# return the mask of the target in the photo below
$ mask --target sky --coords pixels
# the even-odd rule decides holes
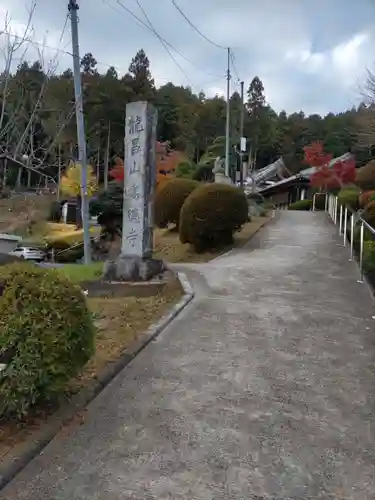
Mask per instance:
[[[318,113],[339,112],[358,104],[364,92],[366,72],[375,68],[375,0],[261,0],[175,0],[194,25],[207,37],[218,45],[232,48],[235,64],[231,69],[231,90],[239,90],[239,81],[244,80],[246,89],[254,76],[260,77],[264,84],[267,101],[278,112],[284,109],[289,113],[303,111],[307,114]],[[152,74],[158,87],[170,81],[178,85],[191,86],[194,92],[204,91],[207,96],[225,95],[227,51],[208,42],[191,27],[172,4],[172,0],[139,0],[156,31],[171,45],[172,58],[156,35],[132,17],[119,3],[129,9],[146,23],[148,23],[135,0],[79,0],[80,55],[90,51],[98,61],[98,70],[104,72],[113,64],[121,75],[126,73],[131,59],[140,48],[144,49],[150,60]],[[67,52],[71,51],[69,22],[64,32],[68,0],[37,0],[29,37],[27,59],[41,58],[47,68],[54,56],[62,69],[72,67],[71,55],[52,50],[59,47]],[[8,13],[8,31],[19,35],[23,33],[31,0],[0,0],[0,11]],[[23,48],[14,55],[16,60],[23,56]],[[2,34],[0,49],[6,45]],[[0,64],[5,65],[4,49]],[[44,43],[48,48],[40,49]]]

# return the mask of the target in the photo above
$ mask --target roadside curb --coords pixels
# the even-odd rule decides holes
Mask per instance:
[[[49,444],[63,427],[67,424],[94,399],[138,354],[166,328],[187,305],[191,302],[194,297],[194,291],[185,274],[178,272],[177,275],[183,289],[184,293],[180,301],[176,304],[155,324],[150,327],[146,333],[142,334],[118,360],[106,366],[102,373],[87,387],[75,394],[69,402],[61,407],[56,413],[51,416],[51,422],[48,423],[45,428],[37,433],[33,441],[25,444],[19,448],[17,453],[10,452],[0,464],[0,491]]]

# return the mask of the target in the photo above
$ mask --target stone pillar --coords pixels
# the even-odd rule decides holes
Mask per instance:
[[[126,112],[125,157],[124,166],[125,170],[124,183],[124,203],[123,224],[121,253],[125,255],[133,255],[142,258],[152,258],[153,242],[153,209],[152,204],[156,176],[155,161],[155,152],[157,117],[155,108],[146,102],[134,102],[127,105]]]
[[[127,104],[126,113],[124,177],[123,221],[121,254],[117,260],[106,263],[104,271],[104,279],[114,281],[146,281],[164,270],[163,261],[152,259],[153,249],[153,200],[156,181],[156,157],[155,153],[157,118],[157,111],[151,104],[142,101]]]

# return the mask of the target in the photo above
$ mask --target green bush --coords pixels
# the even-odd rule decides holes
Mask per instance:
[[[183,161],[177,165],[176,170],[176,177],[178,178],[182,178],[191,179],[193,175],[197,168],[196,164],[193,162],[189,160],[185,160]]]
[[[103,231],[113,236],[120,235],[122,231],[123,205],[123,183],[115,181],[113,181],[108,184],[108,189],[102,189],[90,202],[90,215],[98,217],[98,222],[101,226]]]
[[[73,245],[71,241],[67,241],[63,238],[60,238],[46,243],[45,250],[49,253],[54,253],[54,260],[59,263],[74,263],[78,261],[83,258],[84,254],[84,249],[82,244]]]
[[[200,163],[197,167],[192,176],[192,179],[197,181],[200,182],[210,182],[208,183],[214,182],[215,178],[215,174],[213,172],[213,164],[204,164]]]
[[[50,210],[48,220],[52,222],[60,222],[62,215],[62,209],[61,204],[59,201],[55,201],[51,203]]]
[[[375,269],[375,241],[371,240],[372,241],[365,241],[364,243],[364,247],[363,264],[365,271],[374,271]]]
[[[293,203],[288,206],[288,210],[308,211],[312,208],[312,200],[304,199],[306,200],[300,200]]]
[[[164,228],[168,226],[168,224],[175,224],[178,229],[180,216],[180,212],[185,200],[200,184],[196,181],[187,179],[177,178],[171,180],[163,185],[160,189],[156,191],[154,203],[154,220],[157,227]]]
[[[4,287],[0,302],[0,358],[6,366],[0,373],[0,418],[25,417],[33,407],[53,400],[63,392],[69,379],[76,376],[92,355],[94,351],[94,328],[92,318],[86,304],[86,300],[79,286],[75,285],[54,270],[48,270],[25,264],[12,264],[1,268],[0,278]]]
[[[347,206],[356,211],[359,207],[359,199],[360,191],[358,188],[354,187],[352,188],[344,188],[340,190],[337,196],[338,196],[338,200],[342,205]]]
[[[360,228],[360,224],[357,224],[354,229],[353,235],[353,239],[356,244],[358,245],[360,242],[360,233],[361,229]],[[364,230],[364,240],[365,242],[374,240],[373,239],[373,236],[371,232],[365,227]]]
[[[245,223],[249,220],[247,199],[242,190],[236,187],[229,185],[212,183],[201,185],[190,194],[183,205],[180,216],[180,239],[182,243],[189,243],[193,245],[195,251],[200,252],[233,243],[233,236],[235,232],[240,230]]]
[[[373,227],[375,228],[375,201],[370,201],[366,206],[362,216],[365,221]]]

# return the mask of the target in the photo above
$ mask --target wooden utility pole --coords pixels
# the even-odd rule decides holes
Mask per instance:
[[[104,188],[107,189],[108,187],[109,166],[110,147],[111,135],[111,120],[110,122],[109,120],[108,125],[107,141],[105,158],[104,173]]]

